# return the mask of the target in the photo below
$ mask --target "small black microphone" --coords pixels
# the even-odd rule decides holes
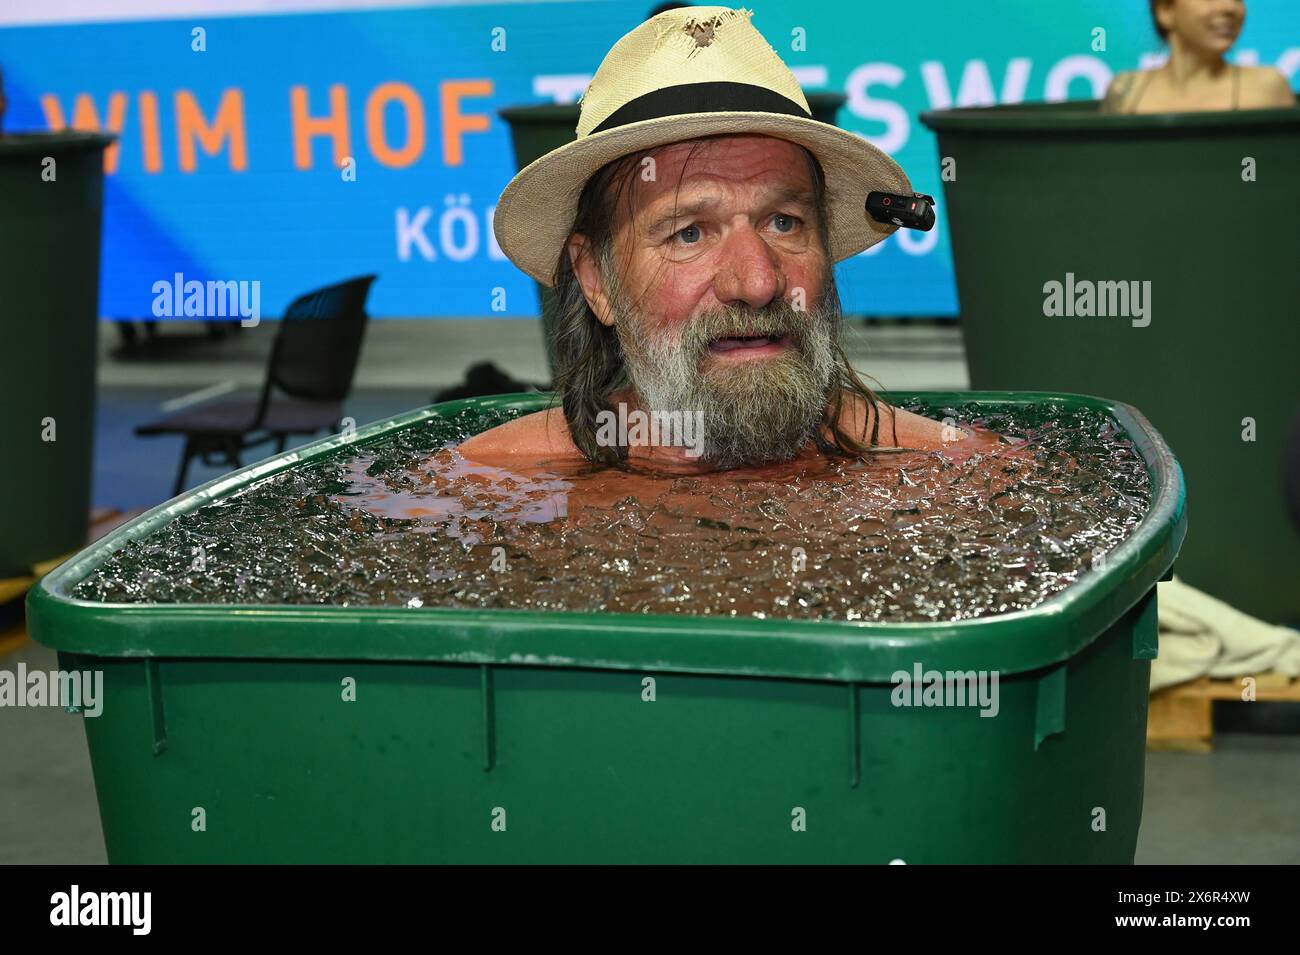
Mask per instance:
[[[930,196],[918,193],[905,195],[882,192],[871,192],[866,199],[866,211],[875,220],[882,223],[891,223],[898,226],[928,232],[935,224],[934,199]]]

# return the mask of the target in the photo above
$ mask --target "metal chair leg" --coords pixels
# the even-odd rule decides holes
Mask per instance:
[[[176,479],[173,491],[173,496],[179,496],[184,490],[190,462],[194,454],[194,447],[192,441],[187,437],[182,454],[180,466]]]

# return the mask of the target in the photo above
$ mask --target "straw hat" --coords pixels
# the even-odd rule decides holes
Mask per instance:
[[[750,21],[751,10],[702,5],[666,11],[640,24],[611,47],[583,96],[575,140],[537,159],[517,174],[503,191],[495,212],[494,231],[500,248],[521,270],[550,287],[558,257],[568,238],[579,196],[589,178],[610,161],[648,148],[709,135],[759,133],[801,144],[820,160],[828,185],[830,260],[837,262],[884,240],[897,227],[876,222],[865,213],[866,194],[874,190],[908,194],[913,191],[905,174],[889,156],[857,135],[811,118],[809,106],[793,74]]]

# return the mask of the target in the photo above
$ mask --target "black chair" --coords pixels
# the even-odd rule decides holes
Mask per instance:
[[[228,400],[186,409],[134,429],[138,436],[182,434],[186,440],[174,489],[175,496],[183,492],[190,462],[197,455],[207,466],[225,465],[241,467],[241,451],[275,439],[277,453],[284,451],[288,437],[341,430],[342,406],[351,388],[367,319],[365,303],[375,275],[367,275],[305,294],[291,303],[281,320],[261,393],[257,399]],[[276,389],[289,397],[272,396]]]

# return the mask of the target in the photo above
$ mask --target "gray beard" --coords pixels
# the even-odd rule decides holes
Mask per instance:
[[[831,388],[838,378],[834,344],[841,319],[840,304],[830,279],[815,308],[801,313],[783,299],[760,309],[737,305],[693,319],[681,329],[680,340],[653,333],[619,307],[615,325],[631,381],[645,411],[703,413],[703,449],[699,459],[719,470],[789,461],[807,446],[823,419]],[[793,345],[775,357],[732,361],[712,357],[708,342],[722,337],[765,334],[788,335]]]

